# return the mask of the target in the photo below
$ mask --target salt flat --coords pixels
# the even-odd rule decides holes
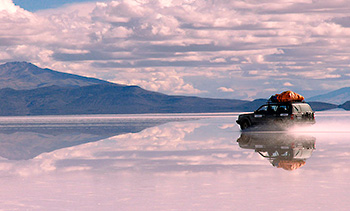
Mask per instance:
[[[350,185],[348,178],[350,154],[350,113],[343,111],[330,111],[316,113],[317,123],[310,127],[294,128],[287,131],[268,131],[248,133],[242,133],[235,123],[238,113],[211,114],[129,115],[20,117],[0,118],[0,173],[2,190],[0,200],[2,209],[9,210],[245,210],[257,209],[266,210],[350,210],[350,202],[348,196]]]

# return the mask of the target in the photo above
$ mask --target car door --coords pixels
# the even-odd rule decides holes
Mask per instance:
[[[290,106],[285,104],[281,104],[283,105],[279,105],[276,112],[276,119],[281,120],[289,119],[290,117],[291,112],[290,111]]]
[[[254,112],[254,122],[257,124],[263,124],[267,123],[271,121],[275,118],[277,106],[275,105],[264,105],[262,106]]]

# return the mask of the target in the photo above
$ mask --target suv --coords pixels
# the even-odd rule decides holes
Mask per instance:
[[[239,114],[237,122],[240,126],[241,130],[244,130],[250,127],[255,125],[259,125],[274,124],[280,126],[296,123],[305,123],[314,124],[315,122],[314,112],[310,106],[310,105],[304,102],[269,102],[261,106],[255,111],[251,113]]]

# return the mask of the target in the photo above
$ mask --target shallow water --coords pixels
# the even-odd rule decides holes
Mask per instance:
[[[133,115],[54,116],[40,117],[0,117],[0,181],[2,189],[0,200],[1,208],[5,210],[250,210],[254,209],[267,210],[350,210],[348,195],[350,188],[349,174],[350,170],[350,113],[343,111],[317,112],[316,125],[305,127],[293,128],[287,131],[269,131],[242,133],[235,123],[238,113],[214,114]]]

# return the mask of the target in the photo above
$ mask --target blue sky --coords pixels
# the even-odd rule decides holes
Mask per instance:
[[[34,12],[32,11],[55,8],[62,6],[66,4],[76,3],[83,2],[92,2],[95,0],[13,0],[13,3],[21,7],[26,10]]]
[[[0,5],[0,63],[11,61],[26,61],[59,71],[87,76],[124,84],[137,85],[149,90],[178,95],[194,95],[204,97],[249,99],[262,98],[287,90],[292,90],[307,97],[349,86],[350,82],[350,2],[346,0],[329,1],[325,0],[270,0],[266,1],[256,0],[132,0],[94,1],[73,1],[1,0]]]

